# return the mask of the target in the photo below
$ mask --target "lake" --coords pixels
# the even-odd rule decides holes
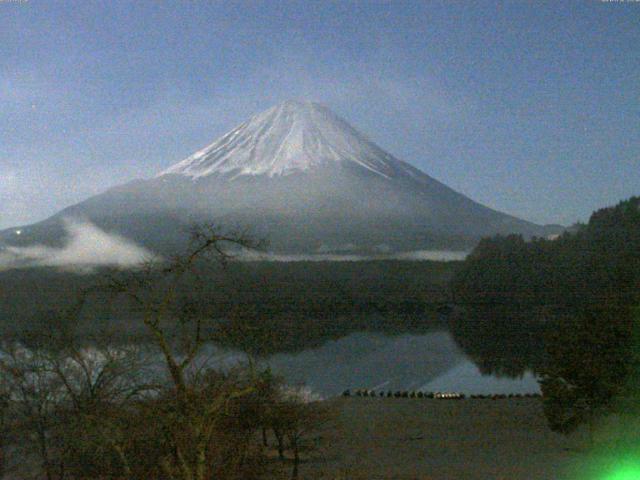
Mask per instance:
[[[337,340],[329,340],[320,347],[310,348],[297,353],[278,353],[261,360],[262,365],[271,367],[275,374],[282,375],[289,384],[303,385],[323,398],[339,395],[346,389],[398,390],[445,391],[469,394],[536,393],[540,391],[537,381],[531,373],[527,373],[520,378],[501,378],[494,375],[482,375],[476,366],[461,350],[447,331],[436,331],[431,333],[389,335],[381,333],[359,332],[350,334]],[[217,365],[230,366],[243,360],[245,356],[238,352],[214,348]]]

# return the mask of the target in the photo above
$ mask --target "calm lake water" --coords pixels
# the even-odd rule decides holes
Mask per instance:
[[[261,361],[265,365],[269,365],[275,373],[282,375],[289,384],[303,385],[323,398],[341,394],[345,389],[409,390],[461,392],[467,394],[514,393],[530,393],[539,392],[538,384],[533,374],[526,374],[521,378],[513,379],[482,375],[476,367],[462,352],[448,332],[440,331],[423,334],[404,334],[391,336],[379,333],[362,332],[354,333],[337,340],[328,341],[321,346],[292,354],[275,354]],[[236,352],[220,350],[216,351],[217,363],[229,366],[241,361],[244,356]]]

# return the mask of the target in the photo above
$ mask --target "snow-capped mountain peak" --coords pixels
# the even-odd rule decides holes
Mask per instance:
[[[284,253],[307,253],[351,251],[372,252],[471,248],[483,236],[512,233],[541,236],[554,232],[485,207],[446,186],[419,169],[389,155],[327,108],[314,103],[289,101],[256,115],[209,146],[170,168],[155,178],[134,181],[110,189],[62,211],[39,224],[12,229],[0,233],[0,243],[22,248],[34,245],[63,245],[68,236],[64,228],[66,219],[77,219],[129,240],[149,251],[170,255],[188,245],[184,230],[194,222],[246,229],[268,240],[273,251]]]
[[[286,101],[259,114],[227,133],[210,145],[164,171],[159,175],[176,174],[196,178],[217,174],[228,174],[232,176],[251,175],[283,176],[298,171],[303,171],[332,162],[354,162],[364,168],[385,177],[392,176],[397,169],[393,164],[397,161],[327,108],[317,103],[297,101]]]

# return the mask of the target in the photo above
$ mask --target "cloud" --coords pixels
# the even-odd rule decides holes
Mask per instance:
[[[153,257],[151,252],[118,235],[107,233],[91,223],[66,220],[65,227],[69,239],[63,248],[56,248],[43,245],[36,245],[25,247],[0,247],[0,269],[35,266],[51,266],[74,270],[86,270],[98,266],[115,266],[123,268],[134,267]]]

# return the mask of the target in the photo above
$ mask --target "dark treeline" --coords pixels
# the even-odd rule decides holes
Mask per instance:
[[[519,235],[483,239],[465,262],[454,279],[453,284],[457,299],[465,303],[485,305],[507,305],[522,308],[540,308],[563,309],[588,305],[611,306],[637,304],[640,278],[640,221],[639,198],[634,197],[614,207],[602,209],[594,213],[586,225],[579,225],[574,233],[568,232],[553,240],[537,239],[527,242]]]
[[[515,235],[484,239],[457,271],[451,284],[456,303],[464,305],[464,314],[457,315],[450,321],[455,338],[485,372],[518,375],[531,368],[542,376],[542,390],[548,397],[547,409],[553,428],[567,431],[599,411],[604,411],[613,398],[622,393],[624,384],[635,368],[636,308],[640,303],[640,198],[634,197],[615,206],[595,211],[586,225],[581,225],[555,239],[534,239],[528,242]]]
[[[355,331],[420,332],[439,324],[441,306],[448,301],[447,284],[459,262],[415,262],[393,261],[341,262],[232,262],[225,267],[215,266],[206,269],[205,278],[187,280],[180,286],[182,295],[191,302],[207,304],[218,321],[210,324],[219,331],[215,337],[220,343],[257,354],[299,350],[320,344],[328,339],[339,338]],[[56,316],[54,312],[76,302],[81,292],[100,283],[113,272],[104,269],[88,273],[63,272],[52,268],[33,268],[0,272],[0,328],[4,336],[20,336],[43,328]],[[109,330],[111,338],[128,342],[148,334],[136,319],[141,314],[123,301],[114,302],[103,295],[93,294],[87,300],[82,313],[85,320],[77,330],[78,334],[90,338],[98,332]]]

